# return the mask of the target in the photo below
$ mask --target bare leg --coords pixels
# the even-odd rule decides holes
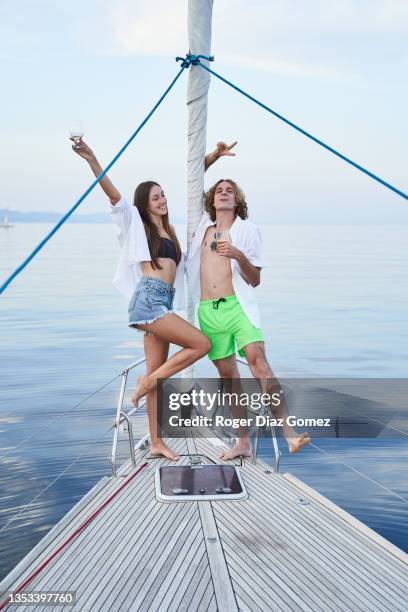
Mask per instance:
[[[146,375],[138,378],[137,385],[132,397],[132,401],[136,407],[139,399],[151,391],[156,388],[158,378],[167,378],[181,371],[208,353],[211,347],[209,339],[199,330],[182,318],[175,314],[171,313],[158,320],[153,323],[139,326],[139,328],[152,333],[160,340],[184,347],[153,371]]]
[[[157,407],[157,389],[155,388],[147,394],[146,401],[147,410],[151,443],[150,452],[151,456],[164,456],[171,460],[175,460],[179,458],[177,454],[172,451],[163,441],[158,435],[157,426],[158,426]],[[144,334],[144,346],[146,361],[148,375],[163,364],[166,360],[168,356],[169,346],[168,342],[161,340],[153,335]]]
[[[281,387],[272,370],[266,358],[263,342],[255,342],[247,345],[243,349],[253,376],[260,382],[263,393],[271,394],[280,392]],[[287,422],[288,411],[284,398],[282,398],[279,405],[273,408],[274,415],[278,418],[283,420],[283,433],[287,441],[290,453],[296,453],[312,440],[307,433],[298,434]]]
[[[240,376],[236,360],[235,355],[218,360],[214,360],[214,364],[217,368],[220,375],[224,380],[226,387],[224,391],[240,395],[241,391]],[[233,448],[222,452],[219,459],[230,460],[241,456],[249,458],[252,454],[249,436],[248,427],[239,427],[239,439]],[[242,406],[238,406],[236,403],[231,403],[231,412],[235,418],[246,418],[247,415]]]

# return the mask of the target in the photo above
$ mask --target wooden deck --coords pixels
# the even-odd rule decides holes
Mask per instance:
[[[17,610],[133,611],[262,611],[383,612],[406,611],[408,599],[408,556],[373,531],[289,474],[274,474],[269,466],[259,459],[256,466],[247,460],[241,469],[249,495],[247,501],[235,501],[159,503],[155,500],[153,478],[156,467],[170,463],[161,459],[152,459],[92,522],[53,559],[27,587],[25,592],[76,591],[76,603],[74,607],[9,605],[6,609]],[[118,478],[103,478],[49,533],[0,584],[1,592],[13,590],[115,490],[132,470],[129,461],[118,472]],[[171,442],[179,453],[198,452],[216,461],[222,442],[201,438]],[[136,462],[142,464],[149,455],[149,450],[139,450]],[[188,456],[183,456],[182,461],[188,464]]]

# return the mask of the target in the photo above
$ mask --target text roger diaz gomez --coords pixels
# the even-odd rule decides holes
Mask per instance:
[[[224,427],[230,427],[234,428],[255,426],[260,427],[266,426],[283,427],[285,422],[292,427],[331,427],[331,418],[300,418],[293,415],[288,415],[286,419],[280,418],[275,418],[263,415],[256,415],[255,417],[237,418],[226,417],[222,415],[216,415],[213,417],[204,416],[200,415],[192,418],[183,418],[173,414],[169,418],[169,425],[173,427],[211,427],[215,426]]]

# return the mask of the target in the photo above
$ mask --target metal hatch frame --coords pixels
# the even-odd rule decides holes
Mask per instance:
[[[185,495],[181,494],[167,495],[161,492],[160,470],[164,468],[169,469],[177,469],[181,467],[189,467],[192,469],[200,469],[200,467],[212,467],[224,464],[202,464],[194,466],[164,466],[158,467],[155,471],[154,479],[155,487],[155,493],[157,501],[168,503],[192,501],[241,501],[248,498],[248,493],[241,474],[239,466],[233,465],[236,474],[242,490],[243,492],[239,493],[208,495]]]

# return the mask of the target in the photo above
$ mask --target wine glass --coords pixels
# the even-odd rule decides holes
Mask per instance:
[[[76,146],[79,144],[81,139],[84,135],[84,131],[82,121],[76,120],[78,121],[74,121],[71,125],[70,132],[70,136],[74,141]]]
[[[231,242],[231,238],[228,230],[217,230],[219,231],[215,231],[214,237],[217,244],[220,243],[226,242],[230,243]]]

